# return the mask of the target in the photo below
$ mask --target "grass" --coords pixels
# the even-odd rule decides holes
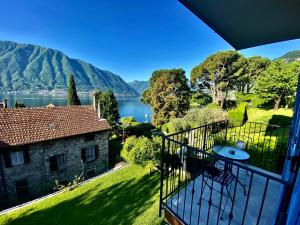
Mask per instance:
[[[291,109],[270,110],[254,108],[248,108],[248,122],[255,122],[253,123],[247,123],[242,126],[228,129],[227,134],[227,141],[232,145],[234,145],[237,139],[242,140],[247,143],[247,150],[251,156],[250,164],[281,174],[285,158],[287,147],[288,138],[290,130],[288,127],[291,123],[293,112]],[[279,128],[267,125],[279,125]]]
[[[255,108],[249,108],[248,111],[248,121],[251,122],[270,124],[277,125],[284,125],[290,123],[293,113],[292,109],[285,109],[281,108],[277,110],[271,109],[270,110]],[[273,119],[276,118],[276,120]],[[284,124],[281,123],[284,122]]]
[[[114,173],[107,175],[85,184],[71,191],[66,191],[53,197],[9,213],[0,216],[0,224],[7,225],[30,225],[34,224],[45,225],[69,225],[80,224],[84,225],[117,224],[153,225],[162,223],[162,219],[158,217],[159,195],[159,174],[155,173],[148,175],[145,170],[138,166],[131,165]]]

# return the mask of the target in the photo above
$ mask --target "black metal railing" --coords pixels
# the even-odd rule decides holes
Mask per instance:
[[[186,143],[190,146],[205,151],[211,151],[212,146],[217,145],[223,145],[234,146],[238,140],[243,141],[246,145],[246,150],[251,156],[250,164],[266,170],[281,174],[284,165],[286,154],[290,127],[285,127],[274,125],[260,123],[248,122],[241,126],[229,126],[227,121],[220,121],[217,122],[186,130],[166,136],[167,138],[181,142]]]
[[[248,151],[252,159],[254,158],[251,163],[255,165],[266,165],[272,161],[272,163],[279,159],[279,155],[284,157],[288,138],[289,128],[282,128],[278,126],[250,123],[246,124],[242,127],[229,127],[227,121],[222,121],[210,124],[180,132],[163,137],[161,165],[160,213],[163,208],[171,212],[184,224],[219,224],[221,220],[223,224],[259,224],[260,222],[267,224],[275,217],[277,212],[274,206],[280,195],[281,188],[288,184],[281,177],[240,163],[221,158],[212,153],[212,147],[216,145],[233,145],[238,140],[246,141],[247,146],[246,151]],[[230,176],[224,176],[218,180],[212,178],[212,172],[207,169],[212,167],[216,168],[224,174],[230,174]],[[272,156],[262,164],[256,157],[260,157],[267,153],[272,153],[277,155]]]

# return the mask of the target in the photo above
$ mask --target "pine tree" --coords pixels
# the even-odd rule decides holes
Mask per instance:
[[[101,111],[102,117],[106,119],[111,126],[115,126],[118,121],[120,117],[119,113],[118,104],[116,99],[112,91],[110,90],[108,91],[100,94],[100,97],[97,99],[99,99],[101,107]]]
[[[68,99],[68,105],[81,105],[81,103],[77,94],[75,81],[74,80],[74,76],[71,74],[69,77],[68,87],[68,91],[67,95]]]

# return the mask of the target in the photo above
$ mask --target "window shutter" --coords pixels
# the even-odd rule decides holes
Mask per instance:
[[[56,156],[53,156],[49,158],[50,166],[50,170],[53,171],[58,170],[58,165]]]
[[[11,157],[10,156],[10,151],[9,153],[8,149],[5,149],[3,152],[4,160],[6,168],[8,168],[12,167]]]
[[[84,148],[82,149],[81,150],[81,158],[83,162],[86,162],[86,149]]]
[[[30,146],[26,145],[24,146],[23,147],[24,161],[25,165],[26,164],[30,163],[30,160],[29,147]]]
[[[95,157],[96,159],[99,158],[99,146],[98,145],[94,145]]]

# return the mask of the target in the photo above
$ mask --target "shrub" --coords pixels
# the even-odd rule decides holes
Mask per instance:
[[[262,107],[262,106],[266,105],[266,101],[260,98],[255,94],[249,93],[249,94],[238,92],[234,95],[236,96],[236,100],[237,104],[240,104],[246,102],[251,103],[248,105],[254,108]]]
[[[191,128],[197,127],[202,125],[211,123],[213,122],[227,119],[227,114],[216,104],[209,104],[208,106],[201,108],[196,108],[189,110],[185,116],[181,118],[176,118],[172,120],[166,125],[165,124],[164,129],[168,129],[168,133],[172,133],[177,132]]]
[[[143,136],[141,137],[137,137],[133,136],[128,138],[127,138],[123,146],[123,148],[121,152],[121,155],[127,162],[149,168],[151,170],[155,166],[159,164],[161,148],[161,138],[158,136],[153,137],[152,139]]]
[[[236,107],[237,105],[236,101],[234,100],[226,99],[225,101],[224,99],[223,109],[231,109]]]
[[[196,104],[201,106],[205,106],[212,102],[212,97],[209,95],[205,93],[203,93],[195,92],[194,94],[193,92],[191,99],[191,103],[196,103]]]
[[[135,122],[136,122],[135,118],[132,116],[128,117],[122,117],[120,120],[120,122],[124,125],[130,125]]]
[[[237,108],[233,109],[234,110],[229,110],[228,115],[228,117],[230,125],[239,126],[243,125],[248,119],[247,110],[248,103],[246,102],[245,102],[238,105]]]
[[[71,191],[78,187],[80,184],[84,179],[83,173],[82,172],[80,176],[75,175],[74,179],[70,182],[65,185],[60,182],[57,180],[55,180],[54,192],[55,191],[60,191],[65,189],[69,189],[67,190]]]
[[[125,132],[127,136],[144,136],[151,137],[151,130],[155,127],[150,123],[132,122],[131,125],[128,126],[124,128]]]

